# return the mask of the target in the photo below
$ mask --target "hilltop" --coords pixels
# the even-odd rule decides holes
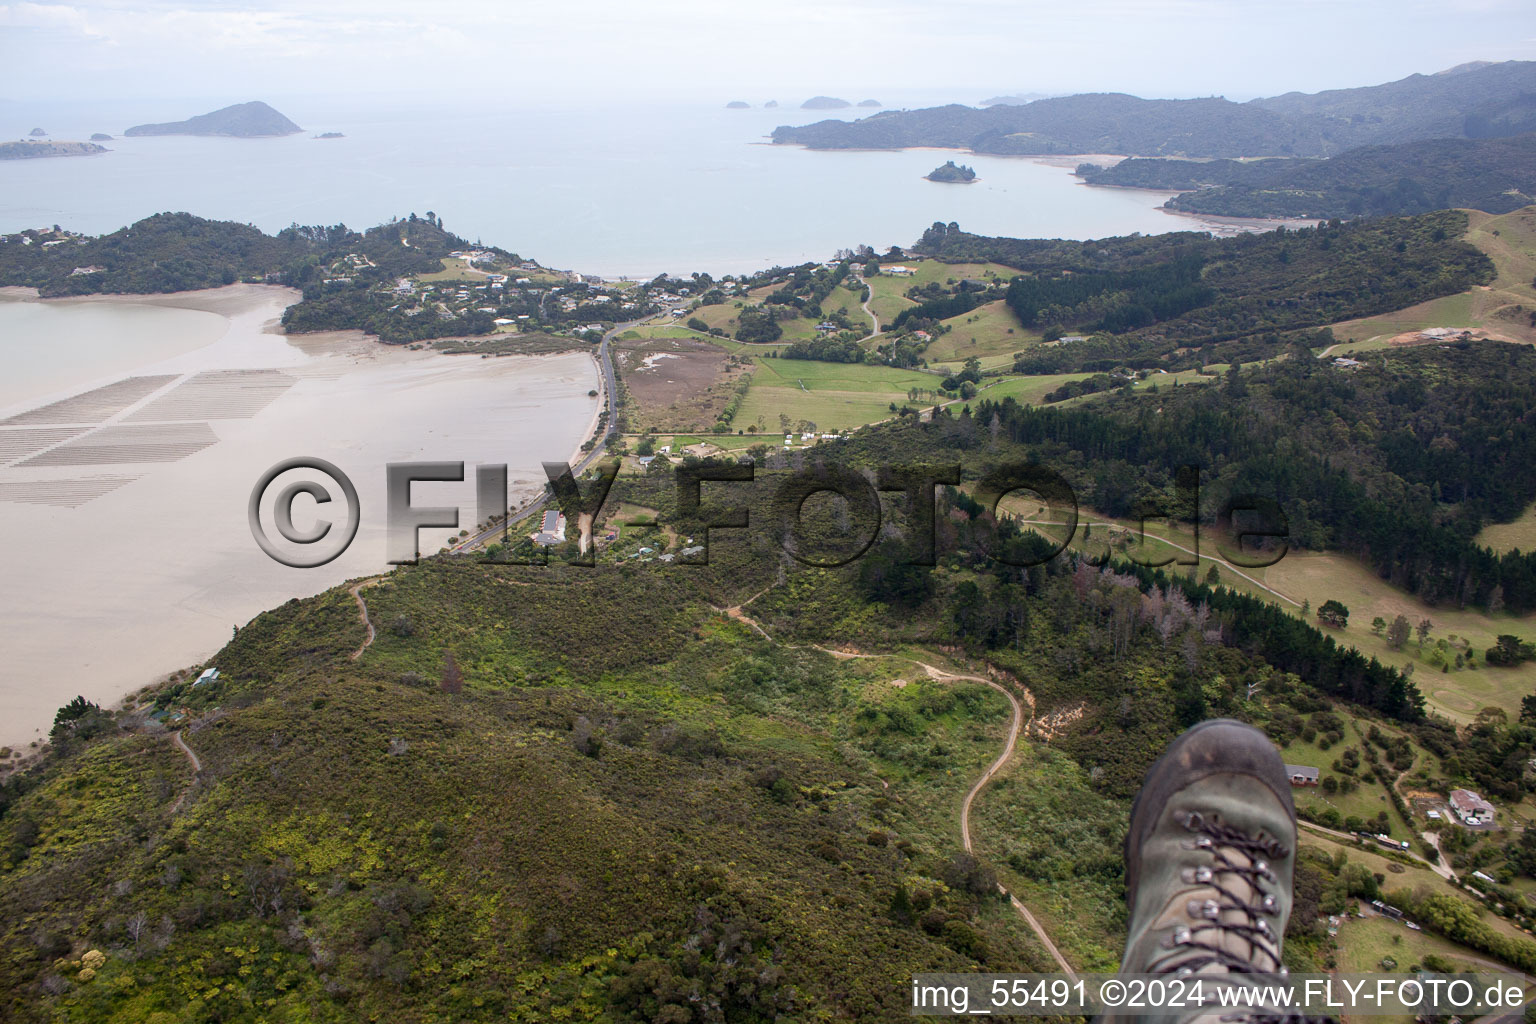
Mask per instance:
[[[1017,155],[1099,153],[1192,157],[1329,156],[1360,146],[1445,137],[1481,138],[1515,134],[1536,129],[1536,62],[1509,61],[1436,75],[1418,75],[1383,85],[1307,95],[1296,93],[1239,104],[1222,98],[1176,100],[1144,99],[1123,94],[1087,94],[1036,100],[1027,104],[995,103],[982,109],[959,105],[880,113],[854,122],[824,121],[802,127],[782,126],[773,133],[774,142],[821,148],[897,148],[923,146],[971,149],[976,152]]]
[[[130,137],[168,135],[227,136],[247,138],[291,135],[303,130],[299,126],[265,103],[259,100],[230,106],[178,122],[143,124],[128,128],[123,134]]]

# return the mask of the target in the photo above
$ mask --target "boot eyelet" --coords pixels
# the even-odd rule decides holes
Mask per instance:
[[[1255,870],[1262,875],[1268,877],[1270,873],[1270,869],[1266,860],[1257,860],[1254,865]]]
[[[1213,877],[1213,872],[1208,866],[1202,866],[1194,870],[1194,881],[1202,883],[1207,883],[1211,881]]]
[[[1184,827],[1188,829],[1193,830],[1200,828],[1204,822],[1203,816],[1198,812],[1188,812],[1183,822]]]
[[[1267,894],[1263,897],[1262,904],[1264,910],[1272,912],[1277,908],[1277,901],[1274,895]]]
[[[1262,935],[1269,935],[1269,928],[1266,921],[1261,918],[1257,920],[1255,927],[1257,931]]]
[[[1190,929],[1183,926],[1178,926],[1173,930],[1172,937],[1172,943],[1177,946],[1183,945],[1189,942],[1191,937]]]
[[[1219,918],[1221,909],[1218,903],[1214,900],[1205,900],[1201,907],[1201,913],[1203,917],[1213,920]]]
[[[1196,841],[1196,847],[1199,849],[1212,849],[1214,844],[1211,838],[1206,836],[1201,836]]]

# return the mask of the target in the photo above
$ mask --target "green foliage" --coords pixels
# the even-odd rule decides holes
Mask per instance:
[[[1338,601],[1333,599],[1327,599],[1316,611],[1316,615],[1319,621],[1333,628],[1342,629],[1347,626],[1349,614],[1348,608]]]
[[[1276,355],[1286,344],[1278,332],[1310,330],[1342,320],[1392,311],[1493,280],[1494,266],[1483,253],[1458,239],[1467,229],[1466,213],[1445,211],[1414,217],[1373,219],[1225,238],[1185,233],[1085,241],[1005,239],[970,235],[954,224],[933,224],[916,248],[947,261],[991,260],[1029,272],[1010,283],[1011,304],[1024,322],[1051,325],[1046,312],[1080,324],[1100,323],[1121,336],[1033,349],[1014,368],[1027,373],[1110,370],[1120,366],[1178,368]]]
[[[773,314],[763,307],[747,307],[738,314],[736,340],[755,344],[776,341],[782,336],[782,329]]]

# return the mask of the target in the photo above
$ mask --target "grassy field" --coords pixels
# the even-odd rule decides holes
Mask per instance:
[[[1536,206],[1530,206],[1504,215],[1494,216],[1471,210],[1469,230],[1466,239],[1493,259],[1499,274],[1492,284],[1492,289],[1511,292],[1529,302],[1536,301],[1536,287],[1532,281],[1536,274]]]
[[[915,285],[919,286],[934,282],[945,284],[952,280],[983,280],[998,279],[1006,281],[1017,275],[1018,271],[995,263],[945,263],[935,260],[917,260],[902,263],[914,271],[912,275],[899,277],[882,274],[866,279],[871,289],[870,307],[879,318],[882,328],[887,327],[901,311],[916,304],[906,297],[906,291]]]
[[[1388,812],[1390,825],[1385,831],[1398,839],[1413,839],[1396,815],[1387,796],[1385,786],[1379,782],[1359,784],[1352,792],[1328,795],[1319,787],[1299,787],[1292,790],[1297,807],[1316,812],[1331,807],[1343,817],[1355,816],[1365,820],[1375,819],[1382,810]],[[1333,762],[1339,759],[1346,748],[1353,747],[1361,754],[1361,767],[1356,774],[1370,769],[1362,751],[1363,741],[1352,731],[1347,731],[1342,741],[1322,750],[1316,742],[1308,743],[1298,737],[1282,749],[1282,756],[1286,763],[1315,767],[1323,774],[1343,778],[1343,774],[1332,769]]]
[[[909,388],[933,388],[938,380],[931,374],[882,366],[817,362],[804,360],[760,359],[754,372],[751,386],[733,422],[743,427],[754,425],[767,434],[779,429],[781,413],[792,421],[809,420],[821,431],[843,431],[891,417],[889,404],[906,404]]]
[[[1001,365],[1011,365],[1013,354],[1041,341],[1039,333],[1021,327],[1015,315],[999,300],[978,307],[969,313],[942,321],[951,331],[932,342],[924,354],[931,365],[946,364],[958,370],[965,360],[974,356],[986,360],[991,356],[994,363],[1000,357],[1006,360]]]
[[[1022,404],[1040,404],[1044,395],[1069,381],[1084,379],[1091,374],[1071,374],[1040,375],[1003,378],[988,384],[980,390],[978,397],[1000,402],[1010,396]]]
[[[444,257],[441,261],[443,269],[434,273],[416,276],[419,282],[464,281],[483,282],[489,274],[485,272],[471,268],[465,259]]]
[[[1536,270],[1536,205],[1496,217],[1472,210],[1465,240],[1482,250],[1494,261],[1498,274],[1492,285],[1475,287],[1463,293],[1426,302],[1392,313],[1333,325],[1334,334],[1344,342],[1334,353],[1382,348],[1394,335],[1436,327],[1481,329],[1509,341],[1536,343],[1536,330],[1529,321],[1530,308],[1536,304],[1536,289],[1532,283]]]
[[[1532,504],[1519,518],[1509,523],[1493,524],[1485,527],[1476,537],[1476,541],[1500,553],[1518,549],[1523,552],[1536,551],[1536,504]]]

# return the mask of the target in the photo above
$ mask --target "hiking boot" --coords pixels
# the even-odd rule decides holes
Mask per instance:
[[[1280,959],[1282,939],[1292,905],[1292,875],[1297,827],[1289,781],[1276,748],[1263,732],[1240,722],[1222,719],[1203,722],[1182,733],[1150,770],[1134,803],[1125,847],[1129,933],[1120,973],[1226,976],[1235,984],[1254,974],[1286,974]],[[1234,1013],[1230,1010],[1189,1011],[1182,1019],[1258,1020],[1272,1016],[1262,1012]],[[1120,1022],[1138,1019],[1133,1013],[1111,1015]]]

